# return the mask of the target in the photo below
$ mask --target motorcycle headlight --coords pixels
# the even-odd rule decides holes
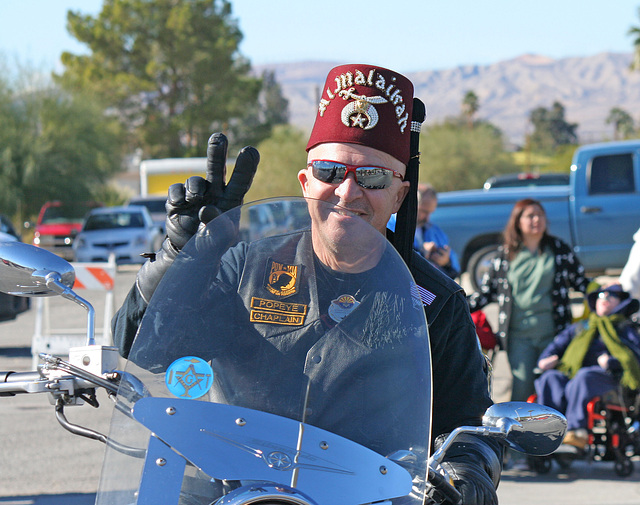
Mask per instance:
[[[282,505],[317,505],[316,502],[298,490],[283,484],[275,484],[271,482],[262,482],[249,485],[243,486],[234,490],[216,502],[216,505],[271,505],[275,504]]]

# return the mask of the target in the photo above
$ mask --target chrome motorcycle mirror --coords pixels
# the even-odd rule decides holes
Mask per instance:
[[[33,297],[59,295],[74,302],[87,310],[87,345],[95,345],[94,325],[95,317],[95,310],[89,302],[76,294],[72,289],[75,281],[75,271],[70,263],[51,252],[35,246],[19,242],[1,242],[0,247],[0,292],[12,295]]]
[[[19,242],[1,242],[0,247],[0,292],[20,296],[49,296],[61,294],[59,287],[55,287],[51,280],[55,278],[67,288],[71,288],[75,280],[75,273],[72,266],[65,260],[47,250],[31,245]]]
[[[566,418],[559,412],[549,407],[539,404],[524,402],[505,402],[492,405],[485,413],[482,426],[465,426],[457,428],[450,434],[442,445],[429,459],[429,465],[434,469],[441,463],[448,449],[460,434],[469,433],[505,440],[508,445],[517,451],[536,456],[548,455],[556,450],[562,442],[567,428]]]
[[[555,451],[561,444],[567,428],[566,418],[556,410],[540,404],[524,402],[506,402],[492,405],[486,412],[483,418],[483,426],[500,428],[505,430],[506,440],[510,447],[517,451],[537,456],[547,455]]]

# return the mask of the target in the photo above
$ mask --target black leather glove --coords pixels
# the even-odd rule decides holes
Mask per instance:
[[[168,191],[168,197],[165,207],[167,212],[166,227],[167,236],[160,250],[142,266],[137,276],[136,284],[144,300],[148,303],[161,279],[173,262],[178,253],[201,226],[207,223],[218,215],[241,204],[246,193],[250,187],[260,159],[258,151],[252,147],[245,147],[238,154],[234,170],[228,184],[226,184],[226,162],[228,143],[226,136],[221,133],[213,133],[208,142],[206,179],[197,176],[191,177],[183,184],[173,184]]]
[[[610,357],[607,364],[608,370],[616,382],[621,382],[624,372],[622,365],[618,359]]]
[[[464,434],[459,436],[447,452],[442,465],[453,481],[456,488],[462,495],[462,504],[467,505],[498,505],[498,499],[496,491],[500,478],[502,466],[502,446],[495,442],[485,440],[473,435]],[[442,444],[446,436],[442,435],[436,441],[436,447]]]

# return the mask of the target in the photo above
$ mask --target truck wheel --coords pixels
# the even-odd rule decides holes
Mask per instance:
[[[467,266],[467,270],[470,275],[470,279],[472,286],[475,291],[478,291],[483,277],[486,272],[490,270],[491,266],[491,261],[498,256],[498,244],[492,244],[479,249],[471,255]]]

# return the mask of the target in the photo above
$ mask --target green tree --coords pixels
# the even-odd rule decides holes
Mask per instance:
[[[90,55],[76,55],[65,52],[61,58],[66,70],[56,78],[68,89],[95,91],[123,123],[130,126],[133,142],[144,150],[144,157],[182,156],[205,153],[207,141],[212,131],[226,131],[233,147],[244,144],[247,130],[229,130],[229,126],[235,119],[247,117],[248,111],[259,110],[262,79],[252,76],[249,62],[240,55],[238,49],[242,36],[228,0],[105,0],[102,10],[97,17],[68,12],[68,31],[78,40],[86,44],[90,51]]]
[[[473,91],[469,90],[466,93],[463,99],[462,106],[462,113],[466,121],[469,128],[472,128],[474,123],[474,118],[480,107],[479,102],[479,98]]]
[[[94,195],[121,167],[121,136],[118,123],[104,116],[103,109],[85,96],[72,96],[53,86],[41,87],[25,84],[27,80],[23,77],[18,90],[16,83],[0,78],[0,211],[15,217],[16,223],[34,215],[45,201],[55,199],[66,201],[75,201],[93,199]]]
[[[539,107],[531,111],[529,119],[533,125],[534,130],[531,136],[531,144],[533,149],[545,152],[553,152],[558,146],[567,145],[573,145],[577,143],[577,136],[576,131],[578,124],[567,122],[565,118],[565,108],[560,102],[555,101],[550,109]]]
[[[307,156],[305,150],[308,137],[305,133],[289,125],[282,125],[274,128],[272,135],[257,146],[261,156],[261,160],[251,188],[245,197],[245,203],[265,198],[280,196],[303,196],[297,177],[298,171],[306,166]]]
[[[628,31],[628,35],[633,37],[634,54],[632,62],[630,66],[631,70],[640,70],[640,26],[632,26]],[[639,7],[637,13],[640,19],[640,9]]]
[[[475,127],[470,131],[463,125],[455,121],[449,121],[431,126],[421,135],[421,149],[420,181],[430,183],[439,191],[481,188],[484,181],[490,176],[517,171],[511,156],[504,149],[504,139],[500,131],[494,126],[485,122],[476,123]]]
[[[610,111],[606,121],[607,124],[613,124],[614,128],[614,140],[622,139],[630,137],[634,131],[634,123],[633,119],[629,113],[622,109],[614,106]]]
[[[264,71],[262,75],[262,87],[258,97],[257,106],[249,108],[243,117],[232,119],[228,124],[228,132],[231,137],[237,139],[242,139],[245,144],[256,145],[269,136],[273,127],[277,125],[288,124],[289,117],[288,110],[288,100],[283,97],[280,84],[276,81],[274,71]]]
[[[557,148],[553,154],[553,155],[548,158],[544,166],[541,166],[539,171],[542,173],[549,172],[566,173],[570,173],[572,163],[573,155],[578,146],[574,145],[565,145]]]

